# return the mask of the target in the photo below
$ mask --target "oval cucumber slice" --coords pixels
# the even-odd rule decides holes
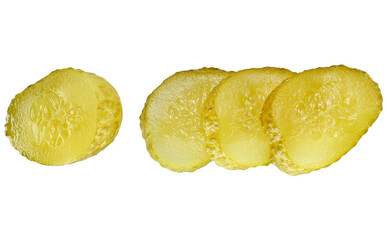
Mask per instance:
[[[292,77],[285,81],[270,94],[263,108],[262,121],[267,130],[270,139],[273,162],[279,169],[291,175],[296,175],[306,173],[326,167],[337,161],[357,144],[359,140],[377,118],[382,110],[382,96],[379,87],[366,72],[341,65],[307,70]]]
[[[222,81],[211,93],[206,103],[206,117],[204,122],[207,135],[207,148],[211,159],[215,161],[218,165],[228,169],[245,169],[252,167],[268,165],[270,162],[270,153],[269,140],[265,133],[261,123],[260,118],[262,107],[269,93],[283,81],[296,74],[286,69],[270,67],[263,68],[249,69],[240,71]]]
[[[176,73],[164,81],[148,98],[144,108],[140,117],[140,125],[147,147],[148,151],[153,159],[160,163],[160,165],[173,171],[180,172],[191,172],[204,166],[211,161],[207,153],[204,139],[205,135],[202,122],[203,106],[207,96],[216,85],[223,79],[231,75],[233,73],[214,68],[203,68],[203,69],[184,71]]]
[[[98,153],[110,144],[118,133],[122,118],[122,108],[120,99],[115,89],[104,79],[94,74],[69,68],[54,71],[41,80],[28,87],[14,98],[9,106],[6,127],[6,134],[15,148],[24,156],[33,161],[46,165],[61,165],[68,164],[88,158]]]

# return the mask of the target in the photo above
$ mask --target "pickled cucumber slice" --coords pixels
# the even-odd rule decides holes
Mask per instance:
[[[41,80],[28,87],[14,98],[9,106],[6,127],[6,133],[12,144],[22,155],[31,160],[46,165],[60,165],[69,164],[93,156],[109,145],[114,139],[118,132],[122,118],[122,109],[120,99],[116,91],[106,80],[91,73],[69,68],[54,71]]]
[[[149,152],[152,158],[159,162],[161,166],[177,172],[192,172],[210,162],[206,149],[204,139],[204,132],[202,124],[203,103],[212,89],[223,79],[231,75],[233,73],[213,68],[204,68],[202,69],[179,72],[166,79],[148,98],[144,108],[140,117],[140,126]]]
[[[272,90],[276,87],[284,80],[296,74],[286,69],[268,67],[264,68],[250,69],[240,71],[228,78],[222,81],[210,94],[206,102],[206,114],[204,123],[207,137],[207,149],[211,159],[215,161],[218,165],[228,169],[245,169],[252,167],[267,165],[270,163],[270,153],[269,140],[264,131],[261,124],[260,118],[262,107],[266,98]]]
[[[263,108],[262,121],[267,130],[270,137],[273,163],[281,170],[291,175],[296,175],[306,173],[326,167],[337,161],[353,147],[378,117],[382,109],[382,96],[377,84],[365,72],[342,65],[308,70],[294,76],[285,81],[270,94]]]

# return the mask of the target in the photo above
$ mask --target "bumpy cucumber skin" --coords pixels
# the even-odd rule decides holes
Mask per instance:
[[[291,79],[288,79],[283,82],[275,89],[270,93],[264,104],[261,116],[261,121],[270,140],[271,154],[271,159],[272,163],[276,166],[282,171],[292,176],[309,173],[315,171],[328,167],[339,160],[354,147],[355,147],[362,136],[367,133],[368,130],[376,120],[383,108],[381,104],[378,116],[372,121],[372,122],[366,130],[359,136],[351,147],[340,157],[336,159],[330,164],[319,169],[313,170],[304,168],[293,163],[289,157],[287,153],[286,149],[284,145],[284,139],[279,128],[275,124],[273,120],[272,111],[272,105],[278,91],[282,88],[286,86]],[[304,71],[312,71],[320,69],[334,68],[343,68],[350,69],[347,67],[343,65],[337,65],[329,67],[322,67]],[[372,81],[372,83],[379,92],[378,97],[380,102],[382,103],[383,101],[382,95],[379,87],[376,82]],[[352,69],[350,70],[356,70],[362,72],[368,78],[372,80],[366,72],[356,69]]]
[[[201,73],[205,74],[205,73],[209,72],[220,75],[224,75],[223,79],[233,74],[235,72],[230,72],[215,68],[207,68],[205,67],[201,69],[196,69],[178,72],[164,80],[152,93],[148,96],[140,117],[140,127],[142,132],[142,136],[146,143],[146,147],[149,154],[150,154],[151,158],[158,162],[163,168],[166,168],[172,171],[181,173],[184,172],[193,172],[205,166],[212,161],[209,157],[207,160],[195,165],[191,165],[186,167],[177,167],[169,163],[167,159],[164,159],[159,156],[154,148],[151,129],[148,126],[148,113],[149,109],[148,107],[150,103],[156,100],[155,96],[160,89],[162,85],[168,84],[171,81],[173,81],[173,77],[177,74],[189,74],[190,72],[195,73]],[[205,132],[203,129],[203,135]]]
[[[213,89],[206,101],[204,109],[203,123],[206,136],[206,145],[207,151],[211,160],[215,162],[217,165],[225,168],[231,170],[235,170],[239,169],[243,170],[249,167],[240,166],[233,161],[227,156],[225,152],[222,151],[218,140],[219,138],[218,133],[219,135],[219,124],[218,117],[214,108],[215,106],[215,97],[219,89],[219,85],[223,83],[221,82],[218,86]]]
[[[279,129],[274,125],[273,120],[271,109],[272,104],[276,94],[280,87],[284,85],[289,80],[286,80],[270,93],[264,104],[261,115],[261,121],[266,133],[268,136],[270,141],[270,145],[271,151],[270,150],[271,158],[271,162],[276,166],[282,171],[288,174],[293,176],[308,173],[312,171],[298,166],[292,163],[291,159],[288,156],[283,141],[283,137]]]
[[[217,165],[230,170],[245,170],[252,167],[262,166],[266,166],[270,164],[270,162],[264,165],[258,165],[250,166],[242,165],[237,163],[232,159],[222,150],[220,146],[219,129],[219,122],[217,114],[215,110],[215,98],[217,95],[219,90],[223,84],[225,84],[227,79],[222,80],[218,86],[214,88],[208,97],[205,104],[203,125],[204,124],[206,135],[206,141],[207,151],[210,156],[210,159],[214,161]],[[265,67],[258,70],[265,71],[282,71],[292,73],[290,70],[282,68]]]
[[[37,162],[38,162],[38,159],[34,159],[34,158],[29,156],[28,152],[32,150],[28,149],[23,149],[18,147],[17,143],[21,141],[21,139],[19,139],[19,134],[16,133],[14,129],[18,127],[19,123],[14,120],[13,113],[16,112],[16,108],[20,105],[21,100],[21,96],[24,92],[29,91],[32,85],[30,85],[22,92],[16,95],[12,100],[8,108],[7,112],[5,128],[5,134],[8,138],[12,146],[23,156],[32,161]]]
[[[119,96],[117,92],[113,86],[108,82],[104,79],[92,73],[86,73],[91,77],[88,79],[93,79],[93,84],[95,91],[96,98],[98,103],[97,116],[97,128],[94,139],[92,143],[88,152],[82,157],[75,161],[80,161],[95,155],[106,148],[107,146],[113,142],[119,131],[121,125],[123,114],[121,101]]]
[[[91,83],[96,85],[93,91],[95,92],[97,101],[99,101],[99,105],[97,111],[97,127],[95,136],[89,150],[83,156],[73,159],[69,159],[66,164],[71,164],[95,155],[108,146],[114,139],[118,133],[122,120],[122,105],[118,94],[112,85],[102,78],[92,73],[85,72],[79,69],[69,68],[65,69],[54,70],[51,74],[60,71],[73,71],[88,75],[94,81]],[[17,145],[19,134],[14,132],[14,126],[18,124],[17,122],[13,121],[12,113],[15,112],[15,108],[23,107],[21,100],[21,96],[31,89],[33,85],[45,80],[48,76],[44,77],[44,78],[29,86],[20,93],[16,95],[14,99],[12,100],[7,112],[7,117],[5,127],[5,134],[9,139],[13,147],[23,156],[30,160],[43,165],[54,166],[64,165],[62,164],[58,164],[54,162],[46,163],[34,157],[34,154],[29,154],[35,149],[26,149]]]

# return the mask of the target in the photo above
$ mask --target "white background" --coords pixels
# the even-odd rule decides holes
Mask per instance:
[[[379,118],[353,150],[329,168],[296,177],[288,176],[272,166],[239,171],[231,171],[220,168],[213,163],[193,173],[175,173],[161,167],[147,153],[139,126],[139,117],[147,96],[167,77],[177,71],[200,68],[205,66],[237,71],[246,68],[270,66],[284,67],[294,71],[337,64],[342,64],[367,71],[380,86],[383,94],[387,97],[386,50],[387,42],[386,27],[387,19],[385,1],[296,1],[166,1],[72,1],[6,1],[0,0],[0,112],[1,126],[5,123],[7,107],[14,96],[55,69],[72,67],[95,73],[109,80],[121,95],[124,111],[124,119],[118,136],[110,146],[96,156],[75,164],[58,167],[47,167],[27,160],[14,149],[4,135],[0,137],[0,239],[8,240],[21,239],[57,240],[98,239],[351,239],[387,239],[387,194],[386,111]]]

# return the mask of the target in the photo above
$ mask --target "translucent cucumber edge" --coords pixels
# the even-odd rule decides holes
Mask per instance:
[[[271,162],[278,168],[282,171],[288,174],[293,176],[297,175],[311,172],[311,171],[298,166],[292,163],[287,154],[283,141],[283,137],[278,127],[274,126],[271,107],[275,97],[280,87],[287,83],[290,80],[285,80],[270,93],[263,106],[261,117],[261,121],[266,133],[269,138],[270,142],[270,146]]]
[[[231,170],[244,170],[250,168],[247,166],[242,166],[236,163],[231,159],[227,155],[220,147],[219,134],[219,122],[218,117],[215,110],[215,99],[221,85],[224,83],[224,79],[217,87],[215,87],[209,95],[205,103],[204,108],[203,124],[205,132],[206,140],[206,148],[211,160],[215,162],[219,166]]]
[[[32,86],[33,85],[29,85],[28,87],[21,92],[15,95],[16,96],[12,99],[10,104],[7,110],[6,121],[4,126],[5,128],[5,132],[4,130],[5,135],[9,140],[13,148],[17,150],[21,156],[25,157],[26,158],[31,161],[40,163],[35,158],[35,157],[29,154],[29,153],[28,149],[24,149],[20,147],[20,146],[16,144],[17,140],[13,138],[17,137],[17,135],[13,134],[13,125],[16,124],[13,120],[12,112],[16,105],[18,105],[19,100],[21,95],[22,97],[22,93]]]
[[[113,142],[119,131],[121,126],[123,116],[123,112],[122,105],[119,95],[115,88],[106,80],[93,73],[84,72],[92,79],[98,80],[100,82],[93,83],[95,88],[95,95],[98,102],[97,113],[97,125],[95,136],[87,153],[83,156],[75,161],[79,161],[94,156],[103,150]]]

